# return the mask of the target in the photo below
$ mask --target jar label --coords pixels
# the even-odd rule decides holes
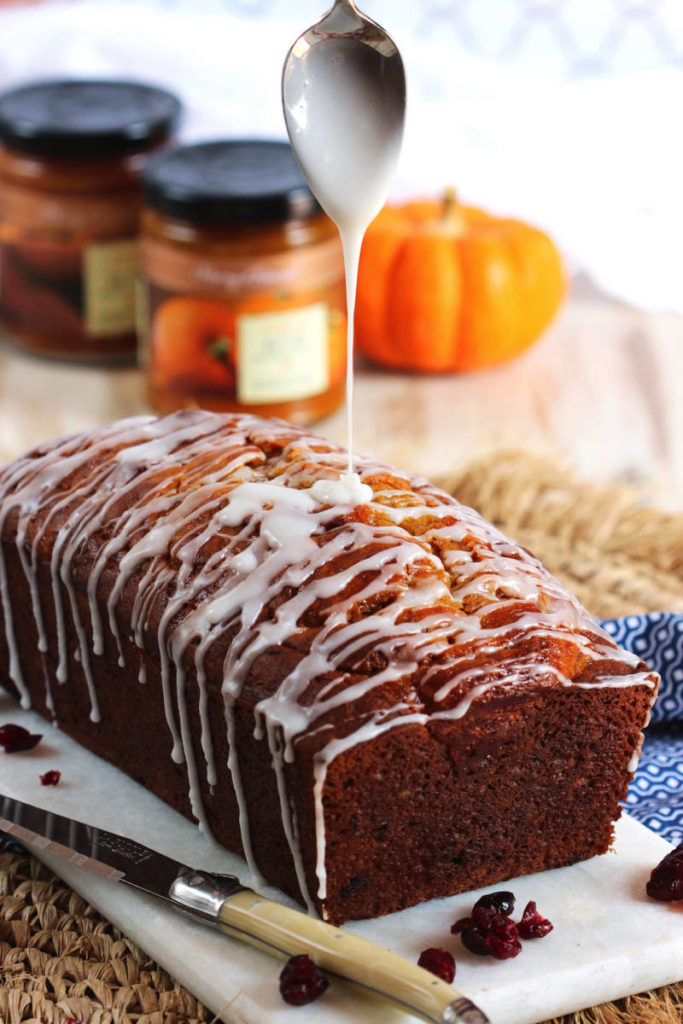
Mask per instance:
[[[247,296],[268,293],[295,293],[325,289],[343,282],[343,260],[340,240],[336,237],[275,253],[248,256],[216,251],[209,257],[200,257],[190,249],[186,250],[143,235],[141,243],[141,252],[143,272],[153,284],[171,292],[200,294],[233,302],[241,300]]]
[[[91,244],[86,247],[84,254],[84,320],[87,333],[93,336],[112,336],[129,333],[135,329],[135,285],[139,269],[139,250],[136,240],[125,239]]]
[[[149,365],[151,356],[150,303],[150,285],[143,277],[137,277],[135,284],[135,314],[138,364],[140,368],[146,370]]]
[[[328,325],[328,308],[326,303],[319,302],[307,307],[280,312],[245,314],[237,318],[238,373],[237,378],[237,396],[239,401],[246,404],[295,400],[324,392],[329,386]]]

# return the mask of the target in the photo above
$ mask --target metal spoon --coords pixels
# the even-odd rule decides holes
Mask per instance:
[[[355,0],[336,0],[333,7],[295,41],[286,58],[282,78],[282,98],[286,125],[295,154],[316,196],[344,235],[350,219],[365,228],[383,205],[400,150],[406,106],[406,86],[403,62],[397,47],[386,31],[358,10]],[[332,156],[340,169],[335,189],[330,188],[329,173]],[[369,179],[381,166],[387,169],[383,175],[375,173],[376,188]]]
[[[335,0],[333,7],[316,23],[302,34],[292,46],[285,68],[292,55],[297,59],[302,57],[306,50],[321,40],[330,36],[349,35],[377,50],[389,59],[396,58],[403,76],[403,66],[397,46],[386,31],[380,26],[358,10],[355,0]],[[403,95],[405,100],[405,82],[403,78]]]

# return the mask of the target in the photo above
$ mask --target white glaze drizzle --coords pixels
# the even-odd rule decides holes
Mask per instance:
[[[371,501],[373,497],[372,488],[361,482],[359,474],[352,472],[341,475],[338,479],[334,480],[325,479],[316,481],[310,489],[311,496],[318,502],[327,505],[346,505],[353,506]]]
[[[346,452],[285,424],[192,411],[157,420],[142,417],[57,442],[14,462],[0,473],[0,530],[15,519],[19,563],[28,581],[39,649],[50,647],[37,573],[41,548],[52,544],[50,568],[56,639],[57,680],[67,681],[66,616],[71,616],[78,640],[76,655],[88,687],[93,721],[99,716],[92,658],[104,657],[109,634],[123,665],[124,649],[117,616],[124,595],[131,612],[126,627],[134,644],[159,656],[164,705],[173,759],[187,764],[191,807],[203,830],[209,831],[201,797],[200,751],[208,786],[218,780],[209,721],[206,658],[228,630],[221,682],[229,750],[228,764],[238,805],[243,851],[253,873],[257,874],[235,733],[235,705],[259,659],[310,629],[311,641],[285,679],[255,707],[255,737],[267,739],[281,803],[282,823],[304,899],[312,906],[298,836],[298,825],[287,787],[287,770],[303,732],[320,740],[314,763],[318,898],[326,898],[323,792],[328,765],[340,754],[397,726],[460,718],[494,686],[655,686],[655,675],[642,671],[637,658],[621,650],[533,558],[444,492],[368,459],[359,459],[357,479],[338,480]],[[0,553],[0,590],[9,651],[9,672],[25,704],[29,700],[13,629],[14,616],[4,553]],[[197,683],[200,732],[197,750],[189,726],[186,685],[189,671]],[[570,643],[576,662],[573,678],[564,677],[550,644]],[[337,736],[334,712],[343,705],[356,706],[356,720]],[[135,670],[142,683],[147,677],[141,656]],[[86,622],[78,600],[90,610]]]

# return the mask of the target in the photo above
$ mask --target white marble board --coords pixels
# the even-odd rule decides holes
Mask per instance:
[[[683,978],[683,906],[658,904],[645,898],[644,885],[652,866],[671,848],[666,842],[630,818],[620,820],[614,852],[574,866],[505,883],[516,894],[518,911],[532,898],[556,926],[547,938],[525,943],[519,957],[503,963],[470,955],[450,932],[451,923],[469,912],[477,893],[432,902],[377,920],[352,923],[346,927],[415,961],[422,948],[435,945],[452,949],[457,961],[456,985],[487,1012],[493,1024],[534,1024],[554,1016]],[[53,856],[39,854],[44,861],[224,1020],[239,1024],[345,1024],[362,1019],[366,1024],[409,1024],[417,1019],[354,992],[353,988],[335,980],[319,1002],[295,1011],[280,1000],[277,987],[279,962],[180,916],[166,905]],[[239,858],[207,842],[191,824],[117,770],[78,746],[34,713],[21,711],[12,699],[0,695],[0,723],[11,720],[45,736],[34,751],[10,755],[0,753],[0,789],[2,793],[129,836],[193,866],[234,873],[248,882],[247,865]],[[40,786],[39,774],[53,768],[62,771],[62,781],[57,788]],[[266,894],[285,901],[281,893],[271,890]]]

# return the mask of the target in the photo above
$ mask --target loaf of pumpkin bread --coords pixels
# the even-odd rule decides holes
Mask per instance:
[[[138,417],[42,446],[6,466],[0,475],[0,678],[7,689],[210,832],[265,878],[334,922],[388,913],[413,904],[606,852],[636,760],[658,677],[612,641],[534,557],[437,487],[362,457],[353,461],[363,485],[341,486],[346,451],[285,423],[195,410],[162,418]]]

